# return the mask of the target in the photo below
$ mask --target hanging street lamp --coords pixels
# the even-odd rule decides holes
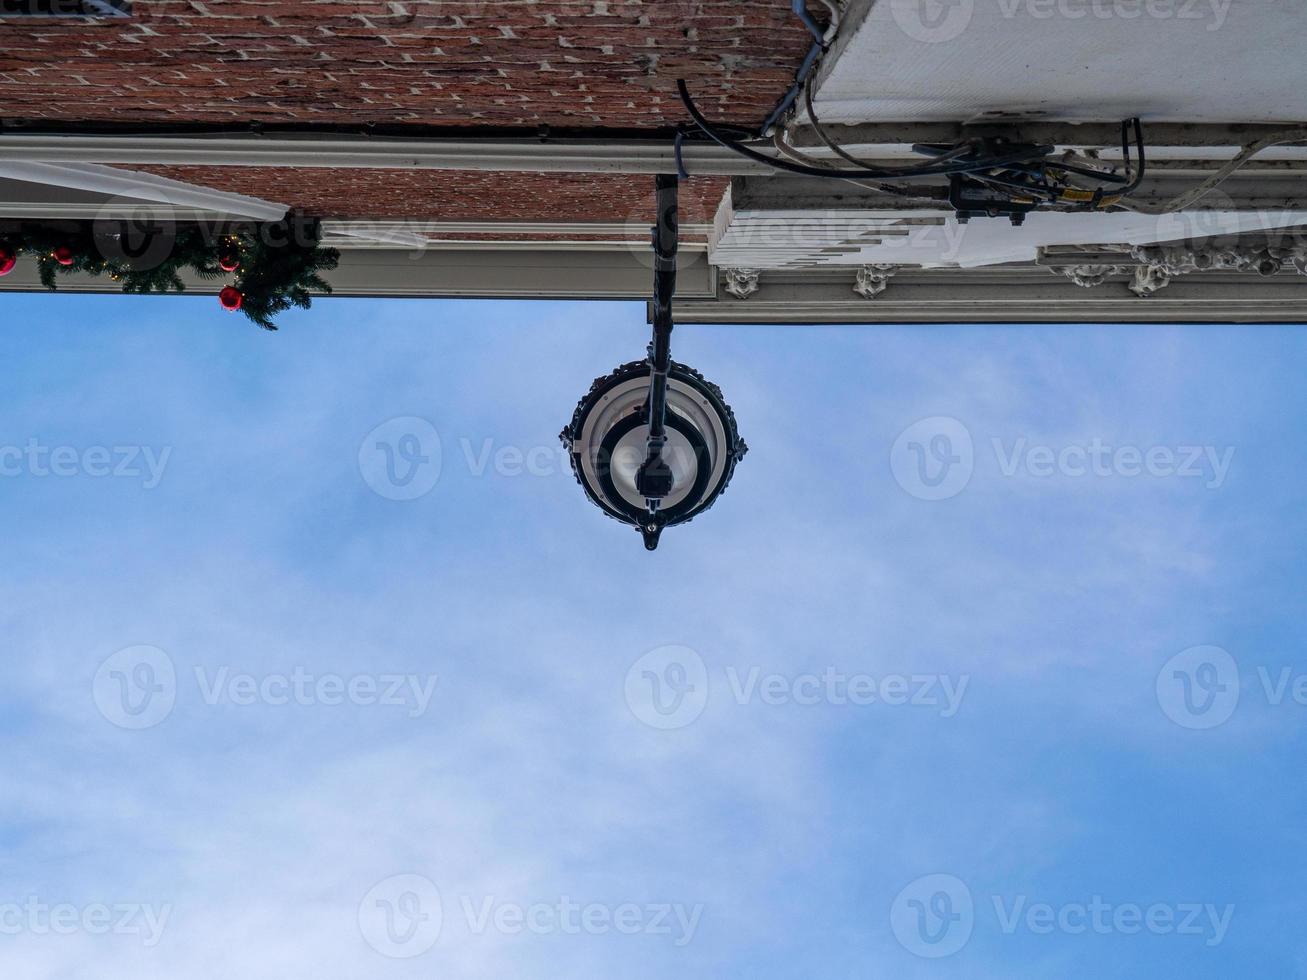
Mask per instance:
[[[737,431],[734,415],[718,388],[693,369],[670,360],[678,243],[677,176],[656,177],[657,221],[652,234],[654,256],[653,335],[646,360],[626,364],[594,382],[560,436],[571,458],[574,474],[590,500],[608,515],[639,530],[649,551],[657,548],[663,528],[687,522],[711,506],[726,487],[748,448]]]

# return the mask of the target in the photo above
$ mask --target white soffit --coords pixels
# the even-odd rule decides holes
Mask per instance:
[[[724,205],[708,254],[715,266],[766,270],[803,269],[871,264],[905,265],[926,268],[973,268],[1006,263],[1035,261],[1041,247],[1075,245],[1144,244],[1262,232],[1307,225],[1307,211],[1250,212],[1198,211],[1159,216],[1124,213],[1098,214],[1034,213],[1018,228],[1002,218],[977,218],[964,225],[945,211],[735,211]]]
[[[1301,0],[853,0],[833,54],[825,63],[814,102],[822,122],[968,121],[986,115],[1079,122],[1111,122],[1137,115],[1147,121],[1200,122],[1293,122],[1307,120],[1307,58],[1303,57],[1307,7]]]

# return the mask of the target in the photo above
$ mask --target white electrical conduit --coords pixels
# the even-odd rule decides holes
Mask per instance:
[[[1183,210],[1195,203],[1218,186],[1248,162],[1253,156],[1270,147],[1287,143],[1307,141],[1307,127],[1273,133],[1243,147],[1238,154],[1211,176],[1189,191],[1162,205],[1143,205],[1124,200],[1119,203],[1130,210],[1145,214],[1168,214]]]

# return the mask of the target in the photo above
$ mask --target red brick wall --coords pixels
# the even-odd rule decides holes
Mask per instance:
[[[0,114],[6,117],[95,121],[297,121],[327,123],[657,128],[685,121],[673,85],[679,76],[687,77],[709,113],[742,124],[759,124],[785,92],[810,42],[785,0],[471,0],[402,0],[137,0],[131,21],[6,20],[0,23]]]
[[[641,236],[653,217],[653,177],[634,175],[546,174],[445,171],[313,170],[231,167],[223,168],[136,166],[130,168],[223,190],[284,202],[307,212],[324,217],[478,221],[630,222],[634,233]],[[682,184],[681,220],[685,223],[710,223],[726,188],[726,178],[694,178]]]

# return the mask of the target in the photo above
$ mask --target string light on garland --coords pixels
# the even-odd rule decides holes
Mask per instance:
[[[59,275],[109,276],[128,294],[184,292],[183,271],[202,281],[236,277],[218,293],[221,305],[232,312],[237,310],[264,329],[275,330],[274,317],[292,307],[310,309],[313,292],[330,294],[331,288],[321,274],[338,266],[339,251],[322,246],[319,221],[290,213],[279,222],[230,224],[218,229],[196,223],[153,223],[143,226],[101,221],[33,222],[0,222],[0,274],[7,273],[22,254],[35,256],[42,285],[55,291]]]

